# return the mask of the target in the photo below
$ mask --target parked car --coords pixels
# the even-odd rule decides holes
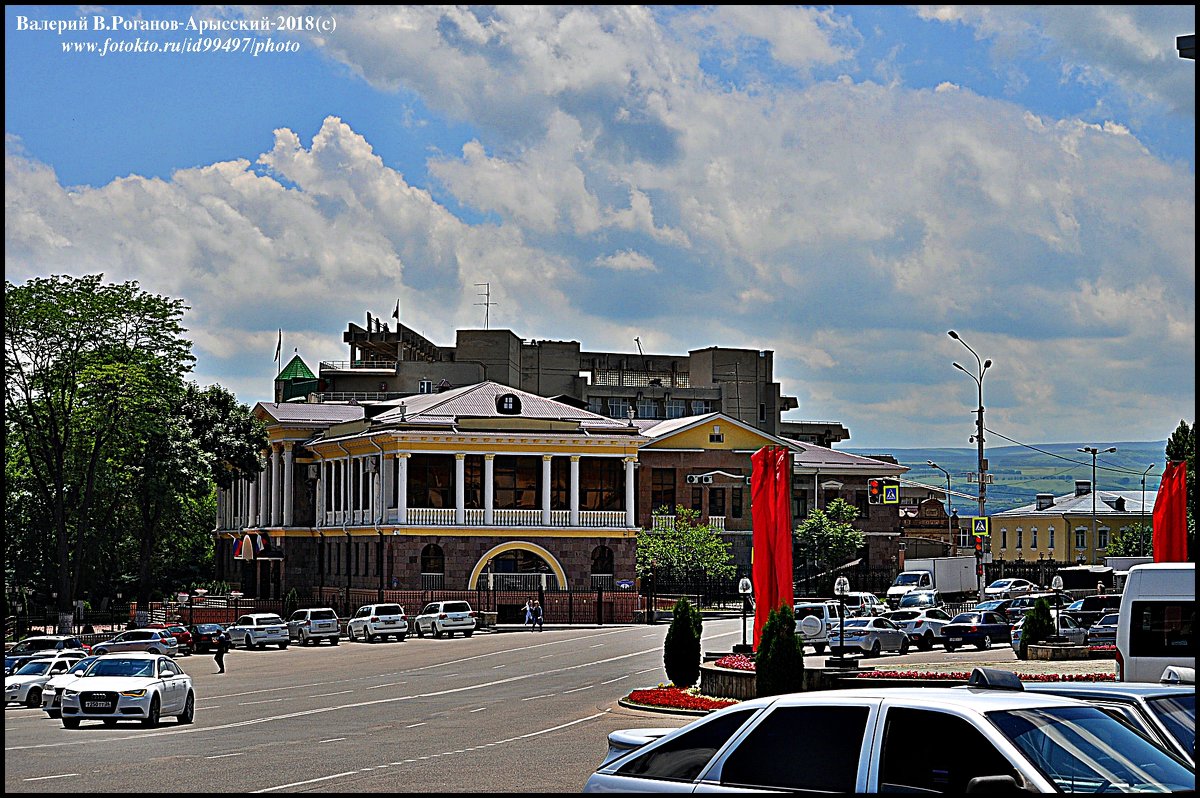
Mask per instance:
[[[852,592],[846,594],[841,601],[845,605],[847,617],[881,616],[888,610],[887,605],[871,592]]]
[[[804,643],[813,646],[817,654],[823,654],[829,642],[828,633],[842,619],[841,606],[837,601],[827,600],[807,601],[794,604],[794,609],[797,626],[797,630],[802,634]],[[802,623],[806,617],[816,617],[820,622],[820,629],[814,628],[810,631],[803,628]]]
[[[1070,616],[1063,612],[1058,617],[1056,627],[1059,635],[1072,645],[1084,645],[1087,641],[1087,630],[1082,627]],[[1020,659],[1020,644],[1023,632],[1024,623],[1028,615],[1026,615],[1013,624],[1010,633],[1010,645]],[[1056,618],[1053,610],[1051,614],[1052,621]]]
[[[61,706],[61,722],[65,728],[77,728],[84,719],[99,719],[106,725],[113,725],[119,720],[140,720],[145,727],[156,727],[164,714],[177,717],[180,724],[191,724],[194,718],[195,697],[191,678],[169,657],[145,653],[131,653],[100,657],[78,678],[68,684],[63,690]]]
[[[252,613],[239,617],[237,622],[226,629],[231,641],[232,646],[242,645],[246,650],[252,647],[263,648],[268,644],[277,645],[282,650],[287,648],[289,643],[288,629],[282,618],[272,613]]]
[[[165,629],[140,628],[122,632],[109,640],[98,643],[93,647],[93,652],[100,655],[112,653],[145,652],[152,654],[162,654],[173,657],[178,654],[179,648],[177,640]]]
[[[1070,611],[1073,617],[1085,628],[1089,627],[1105,615],[1117,613],[1120,609],[1122,594],[1115,593],[1113,594],[1098,594],[1085,597],[1081,599],[1079,608]]]
[[[912,590],[900,598],[898,608],[903,609],[938,608],[944,608],[945,604],[938,589]]]
[[[951,616],[942,609],[935,608],[919,609],[901,609],[892,611],[883,616],[894,623],[909,636],[909,640],[921,650],[928,651],[933,645],[944,641],[943,627],[951,621]]]
[[[51,719],[60,717],[62,691],[68,683],[82,675],[99,656],[90,654],[77,661],[66,673],[53,676],[42,688],[42,709]]]
[[[212,623],[201,623],[189,627],[193,648],[196,653],[204,653],[215,650],[217,635],[224,629],[220,624]]]
[[[1018,578],[1006,578],[995,580],[984,589],[985,599],[992,598],[1013,598],[1041,591],[1040,587],[1026,579]]]
[[[464,637],[471,637],[476,627],[477,614],[466,601],[430,602],[414,620],[415,629],[418,637],[423,637],[426,632],[431,633],[436,639],[444,635],[452,637],[455,631],[461,631]]]
[[[5,676],[11,675],[35,653],[42,652],[67,649],[88,651],[89,647],[84,645],[79,637],[63,635],[41,635],[27,637],[5,652]]]
[[[30,708],[39,708],[42,703],[42,692],[46,683],[53,677],[67,673],[74,665],[87,656],[82,650],[65,649],[57,652],[34,656],[12,675],[5,678],[5,704],[15,703],[22,704]]]
[[[974,645],[981,650],[986,650],[994,643],[1002,643],[1010,641],[1011,626],[1003,615],[993,612],[968,611],[956,615],[942,629],[945,650],[949,652],[966,645]]]
[[[1025,688],[1031,691],[1073,698],[1088,702],[1125,719],[1167,749],[1195,766],[1196,711],[1196,695],[1194,685],[1108,682],[1049,682],[1045,683],[1031,683]]]
[[[886,650],[906,654],[911,642],[907,633],[890,620],[882,617],[865,617],[861,618],[848,618],[828,632],[830,649],[835,652],[857,650],[869,656],[876,657]]]
[[[323,640],[328,640],[333,647],[339,644],[341,634],[339,620],[334,608],[304,608],[294,612],[287,622],[289,640],[305,645],[317,645]]]
[[[623,729],[609,733],[605,759],[584,785],[584,792],[691,792],[790,791],[837,794],[896,792],[963,794],[971,792],[1095,792],[1114,785],[1128,791],[1194,791],[1194,770],[1121,721],[1090,704],[1070,698],[1023,691],[1014,676],[1015,687],[853,689],[805,692],[748,700],[709,714],[677,729]]]
[[[1045,599],[1050,609],[1055,612],[1060,604],[1064,608],[1071,603],[1070,596],[1065,596],[1060,600],[1054,592],[1043,592],[1024,595],[1014,599],[1005,614],[1012,623],[1020,619],[1023,615],[1034,607],[1038,600]]]
[[[1087,629],[1086,641],[1088,645],[1115,645],[1119,619],[1119,613],[1111,613],[1104,616]]]
[[[191,633],[185,626],[174,624],[166,626],[166,630],[178,641],[180,655],[190,656],[193,650],[193,645]]]
[[[1004,616],[1011,621],[1012,619],[1008,617],[1008,611],[1015,599],[992,599],[974,604],[973,611],[989,611],[996,612]]]

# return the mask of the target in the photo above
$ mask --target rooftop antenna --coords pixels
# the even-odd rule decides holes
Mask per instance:
[[[634,340],[639,352],[641,359],[643,371],[646,369],[646,362],[643,349],[642,348],[639,336],[635,336]]]
[[[490,317],[490,307],[498,303],[490,302],[490,283],[479,283],[474,285],[477,287],[483,287],[484,291],[476,295],[484,297],[484,301],[479,303],[473,303],[476,305],[481,305],[485,307],[485,329],[489,329]]]

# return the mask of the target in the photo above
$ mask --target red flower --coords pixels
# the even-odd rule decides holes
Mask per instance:
[[[970,674],[963,672],[895,671],[870,671],[857,674],[857,678],[879,678],[902,679],[906,678],[928,680],[960,680],[965,681],[970,678]],[[1115,674],[1091,673],[1080,673],[1078,674],[1017,674],[1022,681],[1048,682],[1069,681],[1093,682],[1098,681],[1115,681]]]
[[[698,694],[673,686],[634,690],[627,696],[627,700],[644,705],[679,709],[702,710],[713,710],[739,703],[735,700],[714,698]]]
[[[752,671],[756,671],[756,665],[754,660],[743,654],[726,655],[718,659],[713,664],[717,667],[739,670]]]

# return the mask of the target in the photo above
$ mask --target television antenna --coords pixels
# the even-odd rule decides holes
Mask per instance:
[[[483,286],[484,290],[476,295],[484,297],[484,302],[474,303],[476,305],[481,305],[485,307],[485,329],[489,329],[490,317],[490,307],[497,304],[490,300],[490,284],[489,282],[475,284],[476,288]]]

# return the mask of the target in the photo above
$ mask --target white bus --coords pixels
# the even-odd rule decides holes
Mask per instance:
[[[1173,665],[1195,668],[1196,644],[1194,633],[1195,607],[1195,563],[1153,563],[1130,567],[1120,605],[1117,638],[1117,677],[1119,681],[1138,682],[1158,682],[1166,668]]]

